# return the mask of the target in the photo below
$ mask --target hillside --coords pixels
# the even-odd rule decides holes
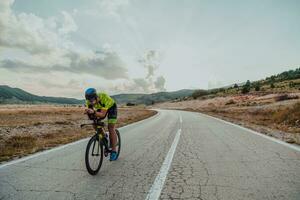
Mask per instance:
[[[285,71],[279,74],[270,76],[264,79],[255,81],[252,82],[248,80],[243,83],[238,83],[225,87],[218,88],[207,90],[197,90],[190,96],[194,99],[201,98],[212,98],[218,96],[228,96],[240,94],[248,94],[246,93],[254,94],[252,93],[261,94],[271,94],[278,93],[295,92],[299,92],[300,88],[300,68],[297,68],[294,70]]]
[[[183,89],[185,90],[181,90],[170,92],[161,92],[150,94],[122,94],[111,96],[120,104],[125,104],[129,103],[138,104],[143,104],[150,105],[155,103],[168,101],[172,100],[179,99],[189,96],[193,94],[194,90]]]
[[[4,85],[0,85],[0,104],[38,104],[42,103],[61,104],[83,104],[85,101],[72,98],[52,97],[40,96],[29,93],[23,90],[18,88],[14,88]],[[162,92],[150,94],[121,94],[111,96],[120,104],[125,104],[129,103],[136,104],[144,104],[149,105],[154,103],[167,101],[185,97],[190,95],[195,91],[191,90],[178,90],[180,91],[168,92]]]
[[[0,104],[35,104],[42,103],[63,104],[82,104],[82,102],[84,101],[73,98],[52,97],[40,96],[34,95],[23,90],[18,88],[14,88],[4,85],[0,85]]]

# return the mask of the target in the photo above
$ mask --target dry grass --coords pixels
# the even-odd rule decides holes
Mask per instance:
[[[300,103],[297,103],[291,107],[288,107],[283,109],[277,110],[277,111],[273,113],[272,120],[277,123],[282,123],[287,124],[293,126],[299,127],[300,129]]]
[[[31,153],[34,149],[35,146],[36,148],[37,138],[32,135],[26,134],[24,135],[16,135],[9,137],[9,139],[3,141],[3,144],[1,141],[0,150],[1,153],[0,160],[1,161],[9,159],[12,155],[21,155]]]
[[[93,129],[89,128],[82,129],[78,128],[80,124],[86,122],[86,117],[82,113],[82,108],[69,107],[69,108],[53,106],[33,106],[29,107],[11,108],[0,107],[0,161],[4,161],[30,154],[39,151],[51,148],[63,144],[69,143],[89,136],[93,133]],[[152,110],[147,110],[143,108],[120,108],[118,111],[118,119],[117,128],[149,117],[155,114],[157,112]]]

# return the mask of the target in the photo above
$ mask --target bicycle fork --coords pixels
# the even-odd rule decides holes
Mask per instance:
[[[99,156],[100,145],[99,142],[100,142],[99,138],[95,140],[93,144],[92,151],[92,156]],[[97,150],[96,154],[94,153],[96,142],[97,140],[98,142],[98,144],[96,148],[97,148]]]

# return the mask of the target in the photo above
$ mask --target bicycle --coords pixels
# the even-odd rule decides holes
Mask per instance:
[[[110,145],[108,134],[104,131],[105,123],[101,121],[103,119],[93,119],[93,123],[87,124],[81,124],[80,127],[82,128],[85,126],[92,125],[94,128],[96,132],[95,133],[90,139],[87,145],[86,149],[85,158],[85,162],[88,173],[92,175],[96,175],[99,171],[102,165],[104,155],[106,158],[112,150],[111,149],[111,143]],[[116,128],[117,137],[117,141],[116,145],[117,151],[117,160],[119,156],[121,148],[121,139],[119,131]]]

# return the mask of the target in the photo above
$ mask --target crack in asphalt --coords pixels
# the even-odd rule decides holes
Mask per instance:
[[[84,172],[85,174],[86,170],[80,169],[70,169],[64,168],[48,167],[39,167],[28,165],[22,165],[22,167],[32,169],[42,169],[51,170],[62,171],[66,171],[71,172],[69,171],[73,172],[71,171],[78,172]]]
[[[276,149],[276,144],[256,140],[256,136],[252,138],[251,134],[243,134],[239,137],[238,131],[224,128],[222,124],[215,125],[212,121],[203,118],[199,120],[191,115],[189,122],[183,124],[181,137],[179,142],[161,194],[160,199],[190,199],[211,200],[234,199],[299,199],[300,193],[300,176],[297,172],[300,168],[300,154],[292,151],[285,147]],[[66,163],[56,161],[64,156],[73,160],[80,155],[76,153],[83,146],[72,146],[73,156],[68,149],[64,153],[56,151],[55,155],[47,154],[47,156],[33,162],[21,162],[0,175],[0,194],[0,200],[11,199],[23,193],[38,197],[44,193],[54,199],[64,195],[75,199],[120,199],[145,199],[152,184],[174,138],[173,132],[178,129],[178,125],[171,115],[165,115],[167,120],[157,120],[157,122],[162,121],[162,126],[155,123],[153,128],[144,135],[144,129],[136,129],[134,142],[130,141],[124,149],[121,159],[116,163],[105,165],[97,176],[90,176],[85,169],[74,169],[74,164],[83,166],[82,160],[65,164]],[[42,183],[48,181],[48,176],[51,189]],[[45,175],[43,169],[50,172]],[[63,169],[61,164],[67,167]]]
[[[43,190],[35,189],[19,189],[13,184],[8,181],[4,180],[1,180],[1,181],[6,183],[7,184],[17,192],[47,192],[62,193],[67,193],[72,195],[73,199],[76,199],[76,193],[72,192],[73,191],[61,190],[49,190],[41,189]],[[5,196],[2,198],[4,199],[7,197]]]
[[[216,149],[213,159],[209,159],[200,155],[206,155],[210,154],[196,142],[201,133],[195,131],[195,127],[190,124],[189,126],[182,128],[182,136],[177,148],[171,168],[167,177],[166,183],[161,195],[160,199],[215,199],[217,200],[224,199],[224,192],[229,191],[238,194],[240,193],[245,195],[244,198],[256,198],[261,195],[263,199],[270,199],[278,197],[277,193],[272,194],[265,192],[265,188],[260,189],[259,184],[271,183],[275,181],[281,180],[281,174],[284,178],[286,174],[291,174],[290,168],[295,167],[294,161],[299,161],[297,153],[292,157],[282,156],[279,152],[268,150],[271,148],[263,149],[257,149],[258,142],[247,141],[243,140],[235,140],[229,131],[216,133],[216,129],[205,127],[206,131],[211,134],[202,137],[214,137],[213,143],[221,150]],[[286,168],[282,167],[277,169],[280,174],[264,173],[266,171],[260,171],[267,166],[271,166],[279,162],[281,166],[286,166]],[[281,199],[288,197],[288,193],[282,189]],[[288,183],[296,186],[300,183],[290,179]],[[235,174],[234,167],[238,169]],[[249,146],[247,146],[245,142],[249,142]],[[274,171],[271,167],[268,171]],[[238,149],[243,150],[241,154]],[[256,168],[258,162],[261,164]],[[241,137],[247,137],[246,134]],[[275,190],[279,191],[280,187]],[[248,157],[249,153],[252,156]]]

